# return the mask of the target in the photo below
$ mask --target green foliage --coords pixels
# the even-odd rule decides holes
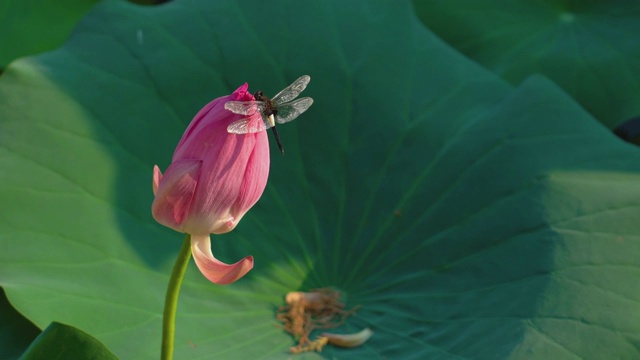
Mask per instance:
[[[17,359],[24,350],[29,344],[40,332],[36,327],[23,317],[13,308],[6,297],[3,290],[0,289],[0,358],[6,360],[13,359]]]
[[[22,360],[75,359],[108,360],[117,360],[117,358],[105,348],[103,344],[84,332],[71,326],[55,322],[53,322],[39,335],[20,358]]]
[[[496,0],[466,1],[436,0],[426,1],[414,0],[418,15],[430,29],[460,51],[513,84],[518,84],[532,74],[539,73],[551,78],[595,117],[611,128],[640,114],[640,42],[634,34],[640,34],[640,3],[633,1],[568,0],[522,1]]]
[[[98,0],[67,0],[57,1],[35,0],[0,0],[0,69],[4,69],[10,62],[19,57],[36,54],[53,49],[63,44],[77,22]]]
[[[0,245],[0,283],[17,309],[41,329],[56,320],[84,329],[123,359],[158,358],[162,304],[170,270],[183,236],[156,224],[150,216],[152,166],[168,167],[173,149],[192,116],[211,99],[228,94],[244,82],[271,95],[305,73],[313,79],[303,95],[313,97],[316,103],[296,121],[278,128],[287,154],[282,157],[273,143],[271,175],[264,196],[232,233],[213,237],[214,254],[229,263],[251,253],[257,266],[237,283],[226,287],[209,284],[192,264],[188,270],[178,308],[176,359],[285,359],[294,341],[275,323],[275,312],[287,291],[332,286],[344,291],[348,307],[362,305],[341,331],[353,332],[369,326],[376,334],[362,347],[348,350],[328,348],[321,354],[308,354],[300,358],[505,359],[635,358],[640,347],[639,225],[638,218],[640,155],[635,147],[620,141],[551,80],[535,75],[513,85],[465,57],[426,29],[408,2],[364,1],[256,2],[177,0],[153,8],[120,2],[102,2],[87,14],[67,43],[55,52],[14,62],[0,79],[0,200]]]

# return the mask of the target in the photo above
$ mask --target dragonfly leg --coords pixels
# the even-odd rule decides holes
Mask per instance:
[[[281,151],[282,155],[284,155],[284,152],[282,144],[279,136],[275,126],[271,128],[274,135],[280,151]]]

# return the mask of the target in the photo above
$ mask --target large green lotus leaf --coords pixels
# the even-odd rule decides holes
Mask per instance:
[[[168,167],[173,149],[192,116],[209,100],[229,93],[244,82],[271,95],[304,73],[313,79],[304,94],[316,99],[310,110],[293,123],[278,127],[287,153],[282,157],[272,143],[272,168],[265,194],[232,233],[214,237],[214,253],[228,263],[252,253],[257,265],[245,278],[227,287],[212,285],[191,264],[183,285],[177,318],[176,359],[284,359],[294,341],[276,325],[275,312],[287,291],[332,286],[344,292],[348,307],[362,306],[338,332],[354,332],[368,326],[376,333],[363,347],[347,350],[329,348],[300,358],[604,358],[637,358],[640,345],[638,212],[640,156],[636,148],[621,142],[551,82],[537,76],[514,88],[449,48],[419,23],[409,2],[357,1],[255,2],[177,0],[147,9],[120,2],[104,2],[89,13],[67,44],[54,53],[14,62],[0,81],[0,171],[1,224],[0,281],[13,305],[42,329],[52,320],[72,324],[97,338],[119,357],[129,359],[158,358],[162,304],[170,270],[183,236],[155,223],[150,215],[152,166]]]
[[[415,0],[415,6],[420,17],[428,27],[460,51],[515,85],[534,73],[544,74],[557,83],[593,115],[610,128],[640,114],[640,43],[634,34],[640,34],[640,3],[635,1],[594,1],[572,0],[516,1],[502,0],[456,1],[445,0],[427,1]]]
[[[0,74],[8,63],[21,56],[30,55],[54,49],[63,44],[74,26],[97,0],[66,0],[53,2],[40,0],[0,0]],[[37,329],[12,308],[3,293],[0,303],[0,358],[8,359],[17,357],[38,333]]]
[[[4,68],[8,63],[19,57],[51,50],[63,44],[75,25],[97,0],[67,0],[57,1],[35,0],[0,0],[0,69]]]

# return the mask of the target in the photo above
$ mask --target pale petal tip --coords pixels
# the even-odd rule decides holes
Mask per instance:
[[[229,232],[235,228],[236,224],[234,220],[230,220],[226,222],[225,225]]]
[[[226,220],[221,220],[221,222],[217,222],[217,226],[210,230],[211,233],[217,235],[227,233],[233,230],[237,225],[239,218],[237,218],[233,216],[229,216]]]
[[[161,171],[157,165],[154,165],[153,174],[152,188],[153,190],[154,196],[157,195],[158,187],[159,189],[159,184],[163,176]]]
[[[348,334],[343,334],[323,333],[318,336],[322,338],[327,338],[329,343],[336,346],[348,348],[356,347],[361,345],[364,343],[374,334],[372,330],[368,328],[366,328],[361,331],[356,333]]]

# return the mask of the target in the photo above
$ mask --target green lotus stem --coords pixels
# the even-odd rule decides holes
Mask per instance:
[[[187,234],[175,264],[174,265],[172,273],[166,294],[163,316],[163,328],[161,356],[161,360],[169,360],[173,359],[175,330],[175,320],[180,287],[191,256],[191,235]]]

